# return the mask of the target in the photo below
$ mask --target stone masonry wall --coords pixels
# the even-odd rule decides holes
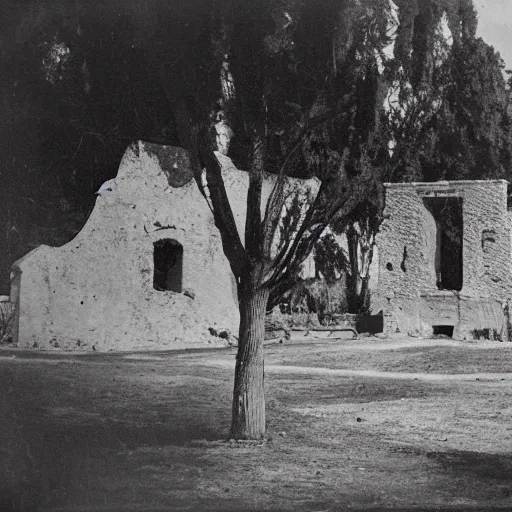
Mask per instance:
[[[511,297],[512,284],[511,257],[512,240],[511,235],[510,216],[507,210],[507,182],[500,180],[400,184],[386,184],[386,198],[385,219],[377,239],[379,250],[379,285],[373,301],[374,310],[383,309],[388,330],[426,336],[432,334],[432,325],[454,325],[454,338],[470,338],[472,330],[489,328],[504,332],[505,319],[503,313],[503,303]],[[423,197],[461,197],[463,212],[463,284],[461,292],[437,289],[434,261],[436,246],[436,226],[432,215],[423,204]]]

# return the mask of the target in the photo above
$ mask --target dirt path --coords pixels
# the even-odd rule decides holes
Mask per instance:
[[[265,364],[265,373],[295,374],[302,375],[322,375],[336,377],[351,377],[355,376],[373,378],[419,380],[436,381],[512,381],[512,373],[489,373],[453,374],[436,374],[397,372],[387,372],[371,370],[358,370],[336,369],[317,367]],[[233,361],[222,359],[213,359],[207,361],[206,365],[221,368],[228,368],[234,371],[235,365]]]

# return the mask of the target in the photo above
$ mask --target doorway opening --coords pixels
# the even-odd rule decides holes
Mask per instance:
[[[441,290],[446,290],[461,291],[463,283],[463,217],[462,198],[458,197],[450,197],[436,198],[425,197],[423,200],[425,206],[432,215],[436,224],[436,244],[435,259],[434,263],[435,267],[436,281],[437,288]]]

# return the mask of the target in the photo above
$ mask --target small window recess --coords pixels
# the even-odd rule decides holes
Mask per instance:
[[[482,249],[485,254],[490,253],[496,241],[496,234],[495,230],[489,229],[485,230],[483,230],[482,235]]]
[[[434,325],[433,328],[433,334],[434,336],[441,335],[451,338],[453,337],[454,327],[453,325]]]
[[[159,291],[170,291],[182,293],[183,266],[183,246],[175,240],[171,239],[162,239],[155,242],[153,255],[154,263],[153,288]]]

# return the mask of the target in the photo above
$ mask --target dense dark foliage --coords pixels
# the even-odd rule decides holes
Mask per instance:
[[[167,91],[177,84],[186,87],[198,84],[197,76],[209,76],[190,67],[175,73],[184,55],[205,67],[210,59],[211,73],[216,73],[219,55],[213,56],[207,35],[213,6],[219,21],[224,9],[207,0],[185,2],[75,1],[6,0],[0,4],[0,136],[2,141],[0,159],[0,292],[8,291],[7,270],[11,262],[42,242],[57,246],[67,241],[80,229],[93,206],[95,189],[105,180],[115,175],[121,154],[131,140],[141,138],[173,144],[179,143],[172,112],[176,106]],[[395,156],[398,163],[391,179],[467,179],[491,177],[509,178],[511,164],[510,143],[509,92],[502,74],[503,64],[493,49],[475,37],[477,19],[471,0],[400,0],[394,58],[387,63],[385,77],[388,84],[394,80],[411,82],[411,90],[401,89],[400,105],[409,104],[412,96],[443,100],[434,114],[420,104],[410,108],[410,119],[389,115],[382,118],[375,139],[386,145],[389,139],[409,141]],[[382,44],[378,23],[385,23],[385,15],[374,21],[373,40],[366,37],[346,50],[346,41],[365,35],[356,26],[368,22],[345,1],[345,15],[339,25],[336,16],[339,1],[308,2],[294,34],[295,52],[285,51],[292,42],[276,2],[268,2],[270,24],[260,1],[245,10],[234,37],[248,40],[250,33],[266,32],[266,48],[257,49],[251,44],[242,45],[238,58],[238,94],[255,102],[245,102],[245,114],[257,117],[263,106],[258,103],[257,89],[268,86],[252,64],[267,50],[274,51],[272,108],[274,125],[297,123],[304,114],[297,107],[312,98],[329,72],[320,56],[331,43],[330,30],[339,30],[338,51],[359,52],[359,66],[347,58],[338,86],[354,94],[347,109],[359,102],[368,107],[357,109],[356,119],[339,121],[334,125],[340,136],[333,140],[323,127],[311,138],[310,145],[320,151],[331,151],[351,138],[348,169],[355,167],[361,153],[361,142],[374,125],[375,113],[368,96],[385,93],[377,79],[372,48]],[[441,16],[447,16],[454,43],[443,63],[436,62],[435,51],[443,51],[442,35],[435,31]],[[247,142],[238,132],[232,143],[231,154],[243,168],[247,160]],[[277,168],[284,135],[277,128],[267,147]],[[70,52],[53,65],[49,55],[55,43]],[[304,174],[304,166],[296,165],[289,174]],[[294,16],[294,2],[285,2],[290,16]],[[426,136],[418,137],[416,132],[420,125]],[[194,104],[198,90],[187,101]],[[203,83],[203,93],[211,84]],[[330,172],[325,166],[318,173]],[[422,123],[413,124],[423,115]]]
[[[70,240],[82,227],[94,205],[94,193],[104,180],[115,177],[122,153],[132,140],[141,138],[173,144],[177,143],[172,114],[159,83],[141,50],[137,47],[130,13],[124,13],[120,4],[92,2],[82,7],[76,2],[21,2],[7,1],[0,4],[0,134],[2,151],[0,157],[0,293],[8,293],[8,267],[16,259],[41,244],[60,245]]]

